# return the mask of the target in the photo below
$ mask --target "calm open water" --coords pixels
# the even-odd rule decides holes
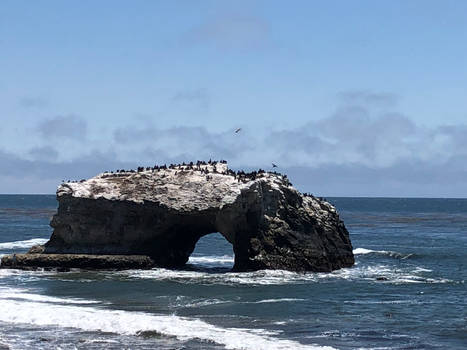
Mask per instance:
[[[280,349],[467,349],[467,199],[425,199],[329,198],[337,208],[350,232],[356,258],[356,266],[331,273],[314,273],[300,274],[283,271],[260,271],[252,273],[230,273],[229,269],[233,264],[232,247],[218,234],[211,234],[200,240],[185,270],[168,270],[164,269],[96,272],[74,271],[64,273],[37,271],[0,270],[0,348],[29,349]],[[24,252],[32,245],[45,242],[51,233],[49,222],[56,209],[55,196],[0,196],[0,255],[15,252]]]

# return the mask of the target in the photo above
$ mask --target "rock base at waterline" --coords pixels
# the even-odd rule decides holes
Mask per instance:
[[[54,254],[32,253],[14,254],[2,257],[0,267],[1,268],[31,269],[38,268],[50,268],[65,269],[70,268],[93,269],[148,269],[154,267],[154,260],[147,256],[143,255],[103,255],[81,254]]]

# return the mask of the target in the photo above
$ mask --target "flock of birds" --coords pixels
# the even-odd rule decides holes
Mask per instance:
[[[245,182],[249,180],[254,180],[267,172],[265,170],[261,169],[247,173],[243,171],[234,171],[230,169],[223,171],[218,171],[216,165],[217,163],[224,164],[228,163],[225,160],[213,161],[211,159],[207,162],[198,160],[196,163],[191,162],[187,164],[184,161],[182,164],[158,165],[157,164],[152,167],[138,167],[137,170],[130,169],[132,170],[118,169],[115,173],[132,173],[145,171],[158,171],[167,169],[190,170],[197,170],[207,175],[207,180],[213,178],[208,175],[210,172],[206,165],[212,165],[212,173],[216,173],[233,176],[240,181]],[[286,178],[288,177],[273,170],[272,174],[279,175],[291,185],[290,181]],[[235,131],[236,135],[243,129],[238,127]],[[278,167],[275,163],[271,163],[273,169]],[[105,174],[114,174],[113,171],[106,171]],[[75,183],[79,181],[72,181],[68,180],[67,182]],[[82,179],[78,182],[84,182],[86,179]],[[63,179],[62,182],[66,182]]]
[[[196,170],[200,171],[204,174],[206,174],[206,179],[208,180],[212,179],[207,165],[212,165],[212,173],[214,173],[232,176],[239,181],[244,182],[251,180],[255,180],[256,178],[264,176],[266,172],[265,170],[261,169],[247,173],[242,170],[236,172],[230,169],[219,171],[216,166],[218,164],[227,164],[227,161],[223,160],[217,161],[212,161],[211,158],[208,162],[199,160],[195,163],[191,162],[187,163],[165,165],[154,165],[154,167],[138,167],[137,170],[127,170],[121,169],[116,171],[115,173],[133,173],[145,171],[157,171],[169,169],[176,169],[181,171],[192,170]],[[270,172],[271,173],[282,177],[288,185],[292,185],[287,176],[274,171]],[[302,196],[316,198],[322,201],[327,201],[326,198],[320,197],[316,197],[310,193],[304,192]],[[74,183],[87,181],[84,178],[79,181],[66,181]],[[235,131],[236,135],[243,129],[238,127]],[[107,171],[103,174],[114,174],[114,171]],[[278,167],[275,163],[271,163],[273,169]],[[63,179],[62,182],[66,182]],[[177,174],[176,170],[175,174]]]
[[[235,179],[244,183],[262,177],[267,173],[265,170],[261,169],[255,171],[247,172],[242,170],[236,171],[229,169],[221,168],[218,164],[227,164],[227,161],[223,160],[217,161],[210,160],[208,162],[199,160],[195,162],[176,164],[171,164],[155,165],[152,167],[139,167],[135,170],[131,169],[131,170],[120,169],[115,171],[108,171],[104,172],[104,177],[111,176],[115,174],[137,173],[147,171],[157,172],[169,169],[171,170],[175,170],[175,175],[179,172],[181,173],[185,171],[199,171],[203,174],[205,174],[208,181],[212,179],[212,174],[230,175],[234,177]],[[280,176],[290,185],[291,184],[286,175],[281,174],[275,171],[270,172],[275,175]],[[84,179],[79,182],[85,181]]]

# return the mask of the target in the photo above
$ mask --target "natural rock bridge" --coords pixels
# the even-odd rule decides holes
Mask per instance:
[[[101,174],[86,181],[64,183],[57,189],[58,211],[50,223],[54,230],[50,240],[42,247],[35,247],[27,254],[19,254],[2,258],[2,267],[53,266],[58,267],[112,268],[181,267],[186,263],[198,240],[205,235],[219,231],[232,245],[235,255],[234,270],[241,271],[264,269],[283,269],[295,271],[328,271],[353,265],[354,259],[348,232],[333,206],[312,196],[300,194],[283,175],[261,171],[247,174],[231,172],[224,162],[199,162],[194,164],[150,168]]]

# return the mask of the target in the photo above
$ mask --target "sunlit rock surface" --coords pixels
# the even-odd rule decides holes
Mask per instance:
[[[195,164],[150,168],[112,173],[104,173],[85,181],[64,183],[57,189],[58,211],[50,223],[54,230],[50,240],[43,248],[38,247],[31,251],[30,258],[21,256],[22,265],[41,265],[37,261],[54,259],[60,261],[62,254],[111,255],[131,256],[138,255],[146,256],[145,266],[181,267],[186,263],[198,240],[208,233],[219,232],[232,244],[235,255],[234,270],[241,271],[264,269],[282,269],[296,271],[329,271],[353,265],[354,261],[349,234],[334,207],[325,201],[298,192],[283,175],[261,171],[247,174],[231,172],[225,162],[209,163],[199,162]],[[11,256],[2,260],[2,267],[13,265]],[[93,266],[87,259],[87,268]],[[115,267],[124,268],[123,262]],[[72,264],[68,255],[68,268]]]

